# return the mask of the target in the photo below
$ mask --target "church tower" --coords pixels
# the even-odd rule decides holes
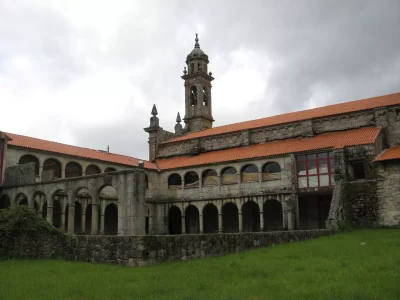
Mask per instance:
[[[211,81],[214,79],[211,72],[207,73],[209,60],[207,55],[200,49],[198,35],[196,34],[194,49],[187,56],[186,61],[187,67],[184,68],[184,75],[180,78],[184,79],[185,93],[185,115],[183,119],[185,123],[185,131],[191,132],[211,128],[214,120],[212,114]]]

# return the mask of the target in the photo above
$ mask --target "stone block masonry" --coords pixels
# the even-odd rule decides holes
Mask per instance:
[[[248,233],[218,234],[197,235],[129,236],[74,236],[31,238],[22,238],[15,242],[10,252],[17,253],[19,257],[28,258],[48,258],[54,255],[64,255],[70,260],[91,262],[95,263],[116,264],[124,266],[144,266],[168,261],[212,257],[238,252],[255,248],[273,246],[280,244],[306,240],[334,234],[334,230],[301,230],[297,231],[268,232]]]

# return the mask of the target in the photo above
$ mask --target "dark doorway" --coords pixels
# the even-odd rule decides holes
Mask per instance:
[[[75,208],[74,225],[74,229],[76,234],[81,234],[82,232],[82,228],[81,224],[82,224],[81,220],[82,216],[82,207],[80,203],[76,201],[75,204]]]
[[[242,209],[243,232],[256,232],[260,231],[260,212],[258,204],[252,201],[251,201],[244,203]]]
[[[328,217],[331,201],[331,195],[310,195],[299,197],[299,229],[323,229],[327,227],[325,223]]]
[[[53,224],[55,227],[60,229],[61,223],[61,205],[59,201],[60,200],[54,200],[53,207]]]
[[[223,227],[223,231],[226,233],[231,233],[238,232],[239,230],[238,207],[233,203],[228,203],[223,206],[222,211]]]
[[[111,235],[117,235],[118,233],[118,209],[117,205],[113,204],[108,204],[105,210],[105,214],[104,219],[105,217],[104,230],[104,234]]]
[[[186,210],[185,215],[185,225],[186,233],[189,234],[198,234],[200,230],[199,225],[199,212],[197,208],[193,205],[189,205]]]
[[[92,221],[92,206],[93,205],[89,204],[86,209],[85,226],[85,232],[86,234],[90,234],[91,233]]]
[[[283,230],[283,216],[282,207],[281,203],[276,200],[267,200],[264,204],[263,210],[264,214],[263,213],[264,219],[264,231],[278,231]]]
[[[203,229],[204,233],[217,233],[218,231],[218,210],[216,206],[212,204],[208,204],[204,207],[203,212]]]
[[[168,218],[169,222],[168,223],[169,230],[169,234],[181,234],[182,232],[182,222],[181,211],[178,207],[174,206],[173,206],[169,209]]]

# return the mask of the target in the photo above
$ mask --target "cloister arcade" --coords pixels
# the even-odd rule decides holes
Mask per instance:
[[[261,171],[255,164],[248,164],[242,167],[239,173],[235,167],[231,166],[224,167],[219,173],[213,169],[207,169],[202,172],[200,178],[199,174],[194,171],[189,171],[184,174],[183,179],[179,173],[171,173],[168,178],[168,189],[197,188],[201,186],[208,187],[208,186],[229,185],[241,183],[247,183],[264,181],[277,180],[281,179],[281,166],[276,162],[267,162],[261,167]]]
[[[271,197],[266,199],[262,198],[255,200],[236,200],[228,201],[216,200],[206,204],[198,202],[193,204],[191,203],[180,207],[180,204],[171,204],[168,210],[168,234],[182,234],[215,233],[222,232],[226,233],[247,232],[274,231],[290,230],[294,229],[296,210],[295,206],[289,196],[282,196],[283,200]]]

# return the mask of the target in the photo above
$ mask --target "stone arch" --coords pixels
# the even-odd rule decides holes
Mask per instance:
[[[272,180],[277,180],[281,179],[281,168],[278,162],[267,162],[262,168],[262,179],[263,181]]]
[[[256,165],[252,164],[249,164],[242,167],[241,172],[241,182],[258,182],[259,180],[259,175],[258,168]]]
[[[19,193],[16,197],[15,203],[18,205],[24,205],[28,206],[29,205],[28,202],[27,196],[23,193]]]
[[[203,207],[203,232],[206,233],[217,233],[218,231],[218,209],[213,203],[209,203]]]
[[[174,174],[169,175],[168,180],[168,189],[182,189],[182,180],[180,175],[176,173],[172,173]]]
[[[181,210],[176,206],[171,206],[168,213],[168,224],[169,234],[181,234],[182,232],[182,217]]]
[[[35,163],[35,174],[38,175],[39,175],[39,160],[36,156],[29,154],[25,154],[27,155],[22,155],[19,159],[19,165],[21,165],[29,163]]]
[[[87,166],[85,171],[85,175],[91,175],[100,174],[101,172],[100,168],[97,165],[91,164]]]
[[[215,186],[219,185],[218,176],[217,172],[213,169],[206,169],[202,174],[202,185],[205,186]]]
[[[194,84],[192,87],[191,85],[190,92],[190,105],[192,106],[196,106],[197,104],[197,88]]]
[[[192,171],[190,171],[186,173],[184,177],[184,184],[185,188],[194,188],[199,187],[199,176],[196,172]]]
[[[199,217],[199,211],[197,207],[193,205],[190,205],[186,208],[185,213],[185,232],[188,234],[197,234],[200,232]]]
[[[239,226],[238,209],[235,203],[230,202],[225,204],[222,208],[223,229],[224,233],[231,233],[238,232],[239,230]]]
[[[5,194],[4,194],[0,196],[0,209],[5,209],[10,207],[11,205],[11,201],[9,196]]]
[[[68,162],[65,167],[65,178],[69,178],[78,177],[82,176],[82,167],[79,163],[75,162]]]
[[[232,184],[237,184],[238,182],[237,176],[237,172],[236,168],[232,167],[227,167],[221,170],[221,184],[225,185]]]
[[[113,172],[117,171],[115,168],[111,167],[107,167],[104,172],[104,173]]]
[[[106,206],[105,210],[104,219],[105,217],[104,224],[104,234],[111,235],[117,235],[118,233],[118,208],[116,204],[115,203],[111,203]]]
[[[244,203],[242,207],[242,216],[243,232],[256,232],[260,231],[260,211],[259,207],[257,203],[253,201],[249,201],[245,203]]]
[[[264,231],[278,231],[283,230],[283,219],[282,204],[278,201],[274,199],[272,200],[268,200],[264,203],[263,207],[264,227]]]
[[[44,219],[47,215],[47,205],[45,206],[44,206],[46,202],[47,204],[46,197],[46,196],[42,191],[38,190],[34,192],[32,199],[34,203],[34,208],[37,213],[37,216],[43,218],[43,214],[44,215]],[[44,209],[46,212],[43,212]]]
[[[53,158],[49,158],[45,160],[43,164],[43,172],[49,173],[47,174],[49,175],[45,175],[45,178],[50,179],[58,178],[62,178],[62,166],[60,162],[57,159]]]

